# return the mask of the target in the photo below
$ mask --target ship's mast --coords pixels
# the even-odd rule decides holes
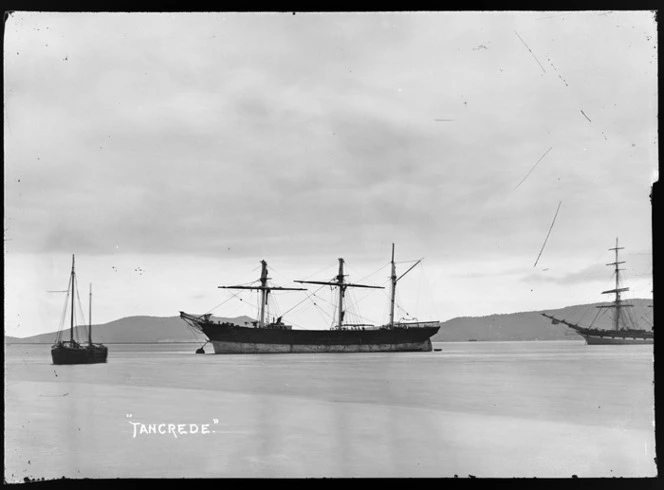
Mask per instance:
[[[316,281],[311,281],[297,280],[293,282],[334,286],[339,288],[338,309],[337,315],[338,321],[336,328],[341,329],[343,325],[344,314],[343,301],[345,294],[345,290],[349,287],[384,289],[383,287],[348,283],[344,281],[344,259],[339,257],[339,265],[338,274],[336,277],[336,282]]]
[[[627,307],[631,307],[634,305],[622,303],[620,294],[630,289],[627,287],[620,288],[620,279],[619,277],[620,271],[625,269],[619,268],[619,264],[623,264],[626,262],[618,260],[618,250],[624,249],[624,247],[618,247],[618,238],[616,238],[616,247],[609,249],[615,251],[615,261],[605,265],[610,266],[615,266],[615,288],[611,290],[603,291],[602,294],[615,294],[615,298],[612,305],[602,305],[597,308],[615,308],[613,323],[614,323],[614,330],[621,330],[621,308]]]
[[[264,324],[265,311],[267,304],[269,290],[266,289],[268,277],[267,276],[267,265],[265,260],[261,260],[261,266],[262,266],[260,279],[261,283],[261,290],[260,288],[261,296],[261,305],[260,312],[259,327],[262,328]]]
[[[391,267],[391,293],[390,312],[390,316],[389,325],[391,328],[394,324],[394,311],[395,305],[396,285],[398,281],[402,278],[422,261],[423,259],[419,260],[414,264],[404,273],[401,276],[397,277],[396,272],[396,268],[394,258],[394,243],[392,244]]]
[[[72,267],[70,280],[72,288],[71,292],[72,296],[71,301],[71,311],[70,332],[70,341],[73,342],[74,338],[73,334],[74,324],[74,307],[75,285],[75,257],[76,256],[72,255]]]
[[[390,310],[389,325],[393,327],[394,321],[394,311],[395,303],[396,287],[397,279],[396,272],[396,268],[394,260],[394,243],[392,244],[391,263],[391,293]]]
[[[268,286],[268,280],[269,280],[266,260],[261,260],[261,269],[260,286],[218,286],[219,288],[232,289],[242,289],[257,290],[261,292],[260,307],[259,322],[258,326],[261,328],[265,326],[265,312],[268,302],[268,295],[271,290],[289,290],[293,291],[298,290],[306,290],[302,288],[296,288],[274,287]]]
[[[337,277],[337,281],[339,285],[339,291],[338,314],[338,325],[340,328],[343,323],[344,310],[343,309],[343,300],[345,293],[346,286],[344,286],[344,272],[343,268],[344,264],[344,259],[339,257],[339,272]]]
[[[89,336],[88,343],[92,345],[92,337],[91,333],[92,325],[91,314],[92,308],[91,310],[92,292],[92,285],[90,282],[89,302]]]

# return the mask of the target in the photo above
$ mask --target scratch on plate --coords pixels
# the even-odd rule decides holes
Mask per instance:
[[[554,225],[561,205],[562,201],[560,201],[552,222],[546,237],[539,254],[534,265],[534,267],[536,266],[541,256],[545,246],[547,242],[552,229]]]
[[[517,36],[528,50],[536,61],[540,67],[543,71],[543,72],[547,72],[529,47],[521,37],[516,31],[514,31]]]
[[[544,158],[552,148],[551,146],[540,158],[526,175],[522,180],[515,188],[514,190],[516,190],[528,177],[533,171],[536,167]]]

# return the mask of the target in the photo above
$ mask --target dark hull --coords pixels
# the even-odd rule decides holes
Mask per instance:
[[[654,344],[654,333],[643,330],[625,330],[621,331],[611,330],[606,330],[579,328],[574,328],[578,333],[583,336],[588,345],[633,345]]]
[[[427,326],[374,329],[334,330],[297,330],[274,328],[255,328],[201,321],[195,325],[205,334],[212,344],[216,354],[233,353],[296,353],[319,352],[395,352],[432,351],[432,346],[430,338],[438,332],[440,326]]]
[[[59,343],[52,346],[51,351],[53,363],[58,365],[73,364],[84,364],[103,363],[107,362],[108,348],[100,344],[85,345],[68,343]]]

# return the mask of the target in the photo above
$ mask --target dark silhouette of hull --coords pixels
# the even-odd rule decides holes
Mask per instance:
[[[270,323],[264,321],[268,296],[273,291],[307,291],[302,288],[288,288],[270,285],[266,260],[261,260],[261,268],[260,285],[218,286],[225,289],[256,290],[260,295],[260,306],[258,320],[250,323],[255,327],[237,325],[230,322],[216,322],[211,320],[211,314],[195,315],[180,312],[180,317],[191,326],[205,335],[212,344],[216,354],[237,353],[303,353],[326,352],[399,352],[432,351],[431,337],[437,333],[440,327],[438,322],[394,322],[394,316],[396,284],[423,259],[419,260],[400,276],[396,274],[393,243],[392,248],[392,258],[390,318],[389,323],[380,327],[363,324],[354,324],[344,323],[345,313],[343,306],[346,288],[362,288],[385,289],[381,286],[352,283],[345,280],[344,259],[339,257],[339,273],[333,280],[318,281],[296,280],[297,283],[337,287],[338,293],[338,301],[336,315],[336,326],[328,330],[293,330],[291,326],[283,323],[281,317]]]
[[[82,364],[107,363],[108,348],[100,344],[80,344],[76,342],[69,341],[65,341],[54,344],[51,349],[53,364],[61,365],[72,364]]]
[[[269,324],[262,328],[245,327],[229,323],[216,323],[210,320],[208,314],[198,317],[181,312],[182,318],[207,336],[213,347],[216,354],[233,353],[290,353],[325,352],[401,352],[432,351],[431,337],[437,333],[440,327],[436,325],[418,324],[398,324],[392,327],[364,328],[360,327],[328,330],[292,330],[289,325],[277,324]]]
[[[541,315],[551,319],[553,324],[563,324],[575,331],[585,339],[588,345],[631,345],[654,344],[654,331],[634,329],[609,330],[603,329],[586,328],[546,314]]]
[[[618,330],[620,331],[611,330],[591,329],[578,327],[574,328],[586,341],[587,345],[627,345],[632,344],[636,345],[643,344],[654,344],[654,332],[649,332],[645,330]]]

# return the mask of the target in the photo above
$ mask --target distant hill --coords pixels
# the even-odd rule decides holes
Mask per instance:
[[[205,337],[196,331],[182,320],[179,316],[172,317],[131,316],[100,325],[93,325],[92,329],[93,335],[93,342],[108,343],[172,342],[189,342],[206,341]],[[56,336],[57,331],[23,338],[5,336],[5,343],[52,343]],[[253,321],[250,317],[243,316],[234,318],[211,317],[216,321],[231,321],[242,325],[246,321]],[[74,334],[76,339],[86,340],[88,335],[88,326],[76,326]],[[65,340],[69,338],[68,329],[61,334]]]
[[[542,312],[573,322],[589,325],[598,311],[596,305],[605,305],[610,303],[595,303],[597,304],[571,306],[559,309],[491,315],[480,317],[459,317],[440,323],[441,328],[431,341],[466,341],[473,339],[481,341],[556,340],[582,340],[580,336],[571,329],[561,324],[552,326],[551,321],[541,315]],[[131,316],[100,325],[93,325],[93,341],[103,343],[176,342],[205,342],[206,338],[178,317]],[[643,321],[642,317],[652,321],[652,300],[640,299],[632,299],[628,302],[634,305],[630,310],[631,316],[640,323],[639,328],[648,329],[652,326]],[[23,338],[5,336],[5,343],[53,343],[57,332],[52,332]],[[599,328],[611,328],[611,311],[604,310],[604,314],[592,325]],[[254,319],[244,316],[234,318],[211,317],[216,321],[230,321],[241,325]],[[77,338],[83,340],[87,339],[87,326],[77,326],[74,331]],[[68,331],[64,331],[63,337],[68,338]]]
[[[465,341],[473,339],[480,341],[552,340],[583,340],[576,332],[562,324],[552,325],[551,321],[540,314],[546,313],[571,322],[586,326],[590,325],[598,312],[602,313],[591,326],[598,328],[611,328],[612,310],[605,310],[601,311],[595,307],[611,303],[596,303],[592,304],[570,306],[566,308],[507,314],[497,314],[480,317],[459,317],[440,323],[441,328],[431,341]],[[637,328],[648,329],[653,325],[645,322],[642,317],[652,320],[652,300],[642,299],[630,299],[629,304],[635,305],[629,308],[631,317],[638,322]]]

